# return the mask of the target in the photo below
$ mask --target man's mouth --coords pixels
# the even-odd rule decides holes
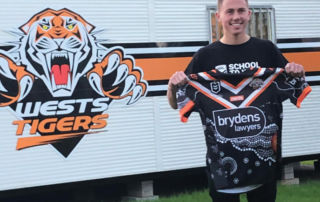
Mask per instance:
[[[242,26],[243,23],[241,22],[237,22],[235,23],[230,23],[231,26],[237,27]]]
[[[54,83],[57,88],[63,88],[67,87],[68,83],[69,81],[70,83],[70,72],[71,74],[70,67],[68,53],[65,51],[55,51],[57,52],[53,52],[51,56],[51,78],[53,81],[53,85]]]

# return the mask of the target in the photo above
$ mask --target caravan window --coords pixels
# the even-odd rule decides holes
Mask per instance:
[[[250,8],[252,12],[251,20],[250,21],[248,27],[248,31],[249,35],[255,37],[263,39],[267,39],[272,41],[274,42],[276,41],[275,30],[275,14],[274,10],[275,9],[270,6],[251,6]],[[223,36],[223,32],[222,27],[218,22],[215,16],[216,11],[218,7],[209,7],[210,19],[210,38],[211,42],[215,41],[219,39]]]

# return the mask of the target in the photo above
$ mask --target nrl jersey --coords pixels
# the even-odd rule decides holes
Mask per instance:
[[[304,78],[293,78],[288,76],[282,68],[252,68],[239,74],[222,73],[216,70],[194,74],[190,74],[188,84],[180,88],[177,93],[177,101],[182,123],[186,122],[190,114],[194,111],[198,111],[201,116],[204,129],[207,147],[207,165],[216,189],[226,189],[254,185],[263,184],[273,178],[275,174],[277,142],[277,137],[281,136],[282,118],[282,102],[288,99],[299,108],[302,101],[307,95],[311,91],[311,87],[305,82]]]

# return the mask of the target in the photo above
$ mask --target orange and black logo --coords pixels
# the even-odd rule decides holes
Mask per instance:
[[[66,9],[57,10],[45,9],[32,17],[29,21],[20,27],[17,33],[19,38],[12,49],[0,51],[0,107],[8,107],[18,118],[11,123],[16,126],[17,144],[16,149],[19,150],[40,145],[51,144],[66,158],[85,135],[102,132],[107,127],[109,115],[107,111],[112,102],[120,101],[127,105],[133,104],[147,93],[148,84],[143,78],[143,71],[135,65],[135,59],[131,56],[126,54],[124,49],[119,46],[108,48],[104,47],[96,37],[95,27],[78,14]]]

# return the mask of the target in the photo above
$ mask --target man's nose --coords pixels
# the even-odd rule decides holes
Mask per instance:
[[[239,12],[234,12],[233,18],[234,20],[239,19],[240,19],[240,15],[241,16]]]

